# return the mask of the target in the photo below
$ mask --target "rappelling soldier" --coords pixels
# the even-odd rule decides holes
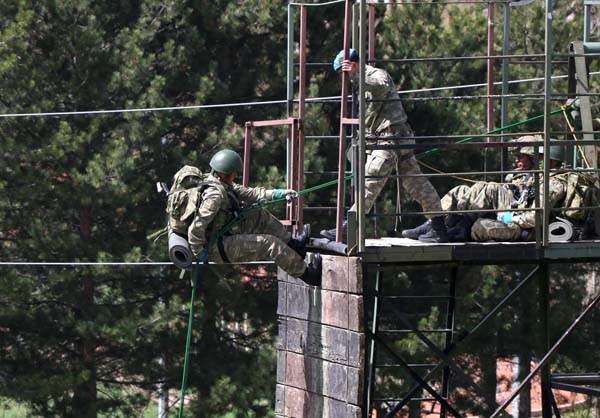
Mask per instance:
[[[224,149],[214,154],[209,164],[212,170],[203,188],[194,219],[188,229],[188,241],[193,252],[197,256],[207,249],[209,260],[218,263],[243,262],[271,260],[290,275],[301,279],[311,285],[320,285],[321,277],[321,256],[315,252],[306,254],[305,247],[309,232],[305,228],[303,234],[295,237],[268,211],[259,207],[247,207],[264,201],[281,199],[285,197],[294,198],[297,194],[294,190],[284,189],[266,189],[261,187],[251,188],[235,183],[237,176],[242,172],[243,166],[241,157],[232,150]]]

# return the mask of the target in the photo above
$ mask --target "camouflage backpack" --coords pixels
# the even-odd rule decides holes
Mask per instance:
[[[600,191],[596,185],[594,177],[588,173],[576,173],[572,172],[557,175],[558,178],[566,183],[567,190],[563,206],[569,208],[564,211],[564,215],[569,219],[576,222],[580,222],[585,221],[591,210],[584,207],[597,206],[600,202]]]
[[[183,236],[187,236],[187,230],[195,215],[196,210],[201,200],[202,193],[210,183],[207,180],[208,175],[202,173],[197,167],[186,165],[174,175],[173,182],[168,194],[166,209],[168,217],[168,227],[176,233]]]

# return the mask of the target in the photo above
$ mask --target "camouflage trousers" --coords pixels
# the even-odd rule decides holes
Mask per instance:
[[[523,229],[515,223],[504,224],[504,223],[494,219],[484,218],[478,218],[472,226],[471,233],[472,239],[476,241],[503,241],[507,242],[514,241],[520,241],[522,236]]]
[[[471,186],[458,186],[450,190],[442,199],[442,210],[464,210],[497,209],[501,211],[509,209],[513,206],[514,200],[513,194],[510,190],[499,183],[487,182],[478,182]],[[495,213],[468,213],[467,215],[474,220],[471,230],[471,238],[476,241],[517,241],[521,238],[522,230],[517,224],[513,223],[505,224],[499,221],[486,217],[495,215]]]
[[[501,184],[492,182],[478,182],[470,186],[463,185],[455,187],[448,192],[441,200],[442,210],[446,211],[453,210],[461,211],[468,210],[493,209],[504,210],[510,209],[514,201],[513,193]],[[473,219],[480,215],[477,213],[472,213],[468,215]]]
[[[423,174],[411,149],[384,149],[382,150],[373,150],[367,157],[365,168],[365,214],[370,211],[390,176],[398,164],[398,174]],[[441,207],[438,193],[426,177],[403,177],[400,183],[409,195],[420,204],[424,211],[440,211]],[[394,125],[376,137],[368,137],[367,141],[369,144],[384,145],[397,144],[399,140],[385,139],[386,137],[401,136],[413,136],[413,131],[407,123],[403,125]],[[401,140],[403,144],[414,144],[414,140]],[[356,211],[356,204],[349,210]]]
[[[303,258],[295,251],[286,244],[290,241],[291,235],[281,223],[268,210],[261,209],[249,213],[245,219],[237,223],[231,230],[231,235],[222,236],[222,250],[229,262],[244,262],[270,260],[289,274],[295,277],[301,276],[306,268]],[[216,243],[209,249],[209,260],[218,263],[226,262],[220,252],[219,247]]]

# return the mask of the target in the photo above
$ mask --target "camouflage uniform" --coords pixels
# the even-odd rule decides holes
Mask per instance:
[[[470,186],[463,185],[452,188],[442,199],[441,204],[443,211],[456,211],[486,209],[498,209],[505,210],[510,208],[514,200],[513,194],[508,187],[500,183],[488,182],[478,182]],[[476,213],[467,213],[466,216],[473,219],[479,215]]]
[[[530,236],[529,231],[535,227],[536,211],[522,211],[514,213],[512,222],[506,224],[497,220],[486,218],[480,218],[476,220],[472,227],[471,234],[473,239],[477,241],[517,241]],[[550,198],[548,203],[550,207],[554,207],[565,199],[567,191],[567,184],[561,176],[555,176],[551,174],[549,184]],[[512,207],[522,208],[535,207],[535,202],[528,202],[526,198],[520,202],[516,202]],[[533,176],[530,176],[526,183],[530,188],[533,184]],[[542,191],[542,180],[540,180],[540,201],[544,199]],[[506,208],[497,207],[502,210]]]
[[[397,143],[397,141],[386,137],[402,136],[407,137],[413,136],[413,132],[407,121],[407,116],[400,101],[392,77],[384,70],[366,64],[365,77],[365,91],[366,106],[365,113],[365,124],[367,144],[387,145]],[[368,153],[365,168],[365,214],[370,211],[397,163],[399,160],[399,172],[403,174],[423,174],[411,149],[382,149]],[[424,211],[441,211],[439,195],[426,177],[406,177],[401,180],[403,186],[411,197],[421,205]],[[414,140],[405,138],[402,143],[413,144]],[[349,210],[356,211],[356,204]],[[375,176],[381,178],[369,178],[369,176]],[[357,77],[353,83],[358,84]]]
[[[280,267],[292,276],[299,277],[304,273],[306,266],[302,257],[286,244],[292,236],[279,221],[267,211],[262,208],[249,212],[216,242],[210,242],[209,255],[209,260],[220,263],[249,261],[272,260]],[[211,239],[214,240],[222,227],[234,219],[240,211],[242,202],[253,203],[265,200],[271,200],[273,191],[261,187],[253,188],[244,187],[238,184],[228,185],[220,181],[217,177],[210,175],[209,179],[210,185],[202,192],[202,199],[193,221],[188,230],[188,240],[195,255],[199,254]]]

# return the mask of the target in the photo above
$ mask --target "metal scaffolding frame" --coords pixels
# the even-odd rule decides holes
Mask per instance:
[[[445,333],[445,344],[442,351],[434,345],[430,339],[414,325],[411,329],[421,342],[438,354],[441,361],[425,375],[419,374],[416,365],[411,365],[390,347],[379,327],[382,292],[382,272],[378,269],[384,264],[387,269],[402,268],[402,264],[389,257],[390,264],[368,263],[368,257],[364,258],[365,270],[375,267],[376,272],[369,339],[366,368],[366,386],[363,417],[370,416],[371,408],[375,406],[374,391],[376,384],[375,371],[378,367],[376,359],[377,350],[385,350],[407,371],[416,383],[400,399],[396,399],[384,417],[391,418],[412,400],[424,400],[418,395],[424,389],[432,399],[440,403],[440,417],[453,416],[462,416],[452,405],[448,396],[451,372],[457,370],[452,367],[452,357],[471,335],[497,313],[535,274],[538,278],[539,294],[538,304],[542,334],[542,346],[546,353],[538,365],[492,416],[498,416],[538,371],[542,374],[542,417],[560,416],[551,388],[568,385],[551,379],[548,361],[575,327],[596,306],[600,299],[599,294],[593,299],[554,345],[550,347],[549,334],[549,281],[548,264],[550,259],[544,250],[549,247],[548,228],[551,212],[562,208],[550,208],[548,204],[549,186],[549,153],[544,153],[544,169],[535,175],[543,174],[543,200],[536,196],[537,220],[536,248],[543,255],[530,258],[539,265],[498,303],[472,330],[457,336],[454,328],[456,300],[456,282],[460,263],[451,264],[451,274],[447,299],[446,328],[438,331]],[[597,173],[597,148],[591,121],[590,94],[585,58],[586,52],[596,52],[596,45],[584,47],[584,43],[574,42],[569,57],[569,97],[580,97],[581,105],[583,139],[592,146],[586,146],[585,161],[592,161],[591,169]],[[544,94],[544,112],[543,145],[548,150],[551,134],[550,123],[552,95],[551,87],[552,67],[552,0],[545,0],[545,9]],[[493,99],[493,3],[488,3],[488,73],[487,111],[488,131],[493,131],[494,108]],[[506,58],[510,53],[507,35],[510,15],[510,3],[504,3],[504,42],[502,66],[501,123],[503,127],[506,123],[507,105],[508,67]],[[375,62],[374,45],[374,4],[369,4],[368,32],[369,60]],[[364,233],[365,214],[358,209],[358,235],[356,246],[358,255],[365,254]],[[365,161],[364,146],[364,129],[359,129],[358,161]],[[438,390],[432,387],[429,380],[437,370],[443,371]],[[364,64],[361,62],[360,97],[363,98]],[[598,395],[597,391],[589,388],[580,389],[567,386],[575,391],[579,389],[587,394]],[[361,34],[359,47],[359,56],[364,56],[364,39]],[[360,22],[365,22],[363,11],[365,4],[364,0],[360,4]],[[488,149],[493,139],[488,136],[487,143],[480,143],[476,145]],[[364,191],[358,189],[356,199],[358,203],[364,198]],[[476,252],[468,257],[475,263],[478,258]],[[588,1],[586,0],[586,22],[589,15]],[[403,265],[414,265],[414,261],[406,261]],[[362,24],[359,31],[362,35],[365,31]],[[598,260],[598,250],[592,259]],[[500,146],[504,149],[502,135]],[[589,32],[584,38],[589,41]],[[575,254],[570,251],[569,259]],[[435,255],[430,262],[435,263]],[[490,259],[487,264],[495,264]],[[362,114],[359,118],[362,127]]]
[[[350,114],[348,76],[343,72],[340,99],[339,135],[325,137],[338,140],[338,154],[336,218],[336,235],[338,242],[347,238],[348,249],[361,258],[365,274],[374,273],[371,311],[364,317],[368,338],[365,367],[363,417],[370,417],[372,407],[388,404],[386,417],[391,418],[409,402],[430,399],[441,404],[439,416],[462,416],[451,401],[451,376],[464,373],[453,363],[454,356],[464,348],[471,337],[498,313],[535,277],[538,281],[538,308],[542,337],[540,343],[546,353],[538,365],[492,416],[498,416],[536,373],[542,374],[542,417],[560,416],[551,389],[558,388],[598,396],[598,389],[587,386],[599,384],[598,375],[554,376],[550,374],[549,361],[572,331],[598,304],[600,296],[596,296],[552,346],[549,339],[549,263],[600,261],[600,242],[576,243],[549,243],[548,229],[551,213],[565,208],[549,208],[549,173],[575,171],[597,173],[598,144],[592,124],[590,98],[599,95],[590,91],[586,58],[599,56],[600,44],[590,42],[591,6],[600,5],[600,0],[585,0],[584,42],[573,42],[567,54],[557,54],[552,51],[552,0],[545,0],[544,54],[511,54],[509,34],[511,6],[525,6],[530,1],[478,1],[488,7],[486,56],[405,58],[385,60],[391,62],[405,62],[482,59],[487,61],[486,95],[459,97],[424,97],[415,100],[486,99],[487,132],[470,136],[443,136],[444,141],[432,144],[431,139],[443,139],[439,136],[415,138],[417,144],[399,144],[388,146],[366,145],[364,120],[365,96],[365,64],[378,62],[375,52],[375,15],[379,2],[360,0],[337,0],[322,3],[288,3],[287,86],[287,119],[246,123],[244,184],[248,184],[252,128],[268,126],[287,126],[287,186],[300,190],[304,184],[303,152],[305,138],[326,138],[322,136],[305,136],[306,103],[313,101],[306,94],[306,68],[330,63],[307,63],[307,29],[308,9],[312,6],[343,5],[344,23],[343,52],[353,45],[366,60],[360,60],[358,91],[358,115]],[[586,160],[592,162],[591,166],[574,169],[549,170],[549,153],[544,153],[542,169],[531,171],[538,181],[542,175],[543,190],[536,195],[536,241],[516,247],[499,243],[492,247],[462,246],[429,247],[418,250],[370,248],[366,245],[366,215],[364,211],[364,163],[368,149],[407,148],[429,150],[433,147],[448,149],[475,148],[500,150],[501,171],[488,171],[486,162],[481,172],[426,174],[422,176],[471,176],[502,175],[511,172],[504,167],[508,145],[505,131],[509,99],[543,100],[543,129],[539,131],[544,140],[528,145],[549,147],[551,134],[550,119],[557,111],[552,109],[552,102],[579,97],[582,128],[576,132],[566,131],[562,134],[580,134],[582,139],[557,142],[574,148],[583,147]],[[425,301],[445,300],[445,327],[429,331],[443,334],[443,347],[436,346],[432,339],[392,305],[403,328],[392,330],[381,328],[381,306],[389,300],[404,301],[415,296],[385,295],[384,273],[422,264],[448,265],[450,274],[446,296],[419,295],[415,297]],[[504,264],[525,263],[537,266],[523,278],[469,331],[456,333],[457,284],[461,266]],[[544,64],[543,94],[509,94],[509,64],[515,59],[529,60],[528,64]],[[412,377],[414,384],[401,396],[384,400],[375,400],[376,370],[382,367],[402,367]],[[393,349],[385,335],[394,334],[413,334],[441,360],[435,364],[412,364]],[[352,141],[354,200],[357,212],[345,214],[346,145],[348,128],[357,129]],[[568,64],[568,92],[561,94],[552,92],[552,64]],[[503,7],[503,47],[500,55],[494,52],[494,10],[497,3]],[[288,224],[295,228],[302,228],[304,202],[288,207]],[[501,60],[501,94],[495,94],[494,60]],[[295,35],[296,7],[299,11],[298,63],[293,62],[296,51]],[[393,364],[377,364],[377,352],[385,352],[394,360]],[[500,99],[500,128],[494,128],[496,99]],[[402,212],[382,216],[437,214],[433,212]],[[348,237],[342,237],[342,224],[347,215]],[[431,2],[400,2],[401,6],[427,4]],[[439,385],[431,386],[431,378],[439,373]],[[293,89],[298,70],[298,95]],[[475,138],[481,138],[480,142],[465,144]],[[458,2],[436,2],[435,4],[454,4]],[[394,7],[393,2],[385,2],[385,6]],[[427,399],[420,396],[423,391],[427,392]],[[498,255],[490,256],[491,247]],[[395,177],[406,177],[399,172]]]

